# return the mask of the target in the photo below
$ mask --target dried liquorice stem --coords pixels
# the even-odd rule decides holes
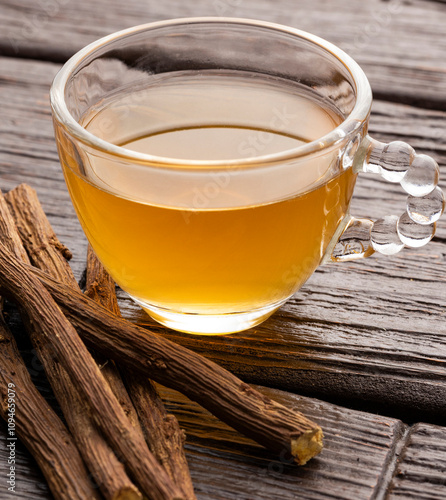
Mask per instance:
[[[112,288],[108,288],[108,283],[111,279],[89,247],[87,257],[87,266],[86,289],[85,294],[111,311],[115,314],[120,315],[120,311],[114,291],[114,283],[111,282]],[[128,393],[114,361],[103,357],[100,361],[102,366],[101,371],[108,382],[130,421],[140,431],[142,436],[144,436],[136,410]],[[99,355],[95,354],[96,359],[99,360]],[[113,293],[108,292],[113,289]]]
[[[86,343],[104,355],[119,360],[120,365],[128,368],[182,393],[203,406],[220,419],[247,436],[277,453],[290,452],[298,464],[304,464],[322,450],[322,429],[299,412],[285,407],[258,392],[229,372],[206,358],[168,340],[146,329],[142,328],[116,316],[86,297],[57,282],[40,271],[29,266],[21,265],[23,269],[38,277],[79,332]]]
[[[55,499],[60,500],[76,500],[99,499],[99,495],[92,483],[81,457],[71,436],[59,418],[34,386],[12,335],[3,320],[3,316],[0,311],[0,415],[6,422],[11,418],[11,424],[8,428],[8,438],[7,445],[15,447],[15,433],[19,437],[34,457],[42,472]]]
[[[31,328],[30,336],[76,443],[95,481],[106,500],[140,500],[142,495],[126,474],[124,467],[97,428],[91,417],[85,410],[85,405],[77,387],[73,383],[63,366],[56,360],[50,343],[41,343],[38,335]],[[59,242],[41,207],[34,190],[28,186],[22,185],[5,195],[14,219],[8,220],[7,229],[0,231],[0,240],[6,243],[18,255],[29,261],[22,244],[23,240],[33,263],[62,281],[77,287],[77,283],[66,260],[71,257],[70,251]],[[2,213],[7,213],[6,203],[2,200],[3,206]],[[5,241],[4,235],[8,233],[14,236]],[[21,231],[19,237],[16,227]]]
[[[80,288],[66,259],[71,259],[71,253],[68,248],[59,241],[41,205],[35,190],[28,185],[22,184],[7,193],[5,197],[19,232],[21,240],[34,266],[46,272],[59,281],[68,285],[80,292]],[[108,382],[135,429],[143,435],[135,409],[122,381],[119,373],[113,361],[97,356],[93,353],[93,357],[102,368],[102,373]]]
[[[127,371],[124,375],[124,379],[135,407],[144,432],[145,437],[151,451],[166,470],[174,482],[181,490],[188,500],[196,499],[184,450],[185,434],[174,415],[167,414],[165,407],[154,385],[150,380]],[[114,282],[97,258],[90,245],[87,256],[87,280],[86,295],[120,317],[120,312],[116,296]]]
[[[9,210],[2,192],[0,190],[0,237],[3,244],[20,260],[28,264],[30,263],[27,253],[22,244],[21,239],[12,216]]]

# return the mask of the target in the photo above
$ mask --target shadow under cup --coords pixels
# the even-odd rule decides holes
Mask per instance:
[[[278,25],[254,21],[218,18],[200,18],[160,22],[125,30],[91,44],[69,60],[56,77],[50,93],[59,155],[70,195],[83,229],[96,254],[117,283],[158,322],[181,331],[204,334],[222,334],[245,330],[263,321],[299,289],[333,247],[348,218],[348,209],[356,178],[354,169],[355,151],[365,135],[371,103],[370,87],[361,69],[339,49],[312,35]]]

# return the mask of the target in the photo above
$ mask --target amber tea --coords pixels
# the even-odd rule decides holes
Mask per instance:
[[[80,166],[67,155],[63,156],[65,176],[74,205],[84,230],[96,253],[118,284],[148,311],[155,319],[181,330],[189,329],[177,321],[178,314],[190,315],[192,325],[189,331],[218,333],[218,322],[209,327],[206,318],[216,318],[245,311],[256,312],[260,321],[272,313],[304,283],[321,260],[341,221],[345,217],[356,176],[350,168],[333,176],[329,156],[319,160],[316,167],[310,162],[293,181],[296,185],[292,194],[262,201],[262,192],[276,192],[274,181],[251,181],[250,195],[242,194],[236,184],[237,159],[263,156],[292,149],[323,136],[341,123],[343,118],[335,108],[303,87],[281,79],[243,72],[210,70],[197,72],[187,71],[153,77],[151,84],[109,97],[82,117],[82,125],[96,136],[129,150],[172,159],[172,170],[181,172],[183,159],[197,163],[193,168],[198,177],[204,161],[228,162],[215,169],[210,181],[197,185],[171,181],[170,185],[145,182],[143,164],[139,176],[127,172],[124,165],[114,169],[103,159],[92,156]],[[227,324],[220,330],[228,334]]]

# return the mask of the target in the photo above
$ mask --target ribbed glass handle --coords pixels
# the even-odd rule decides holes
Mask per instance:
[[[367,136],[361,146],[361,164],[357,171],[378,174],[387,181],[400,184],[404,191],[408,194],[405,212],[401,216],[391,215],[377,220],[349,218],[332,252],[331,260],[338,261],[352,260],[366,257],[376,252],[388,255],[395,254],[405,247],[418,248],[429,242],[435,234],[436,222],[445,210],[445,199],[442,190],[438,187],[439,169],[437,162],[429,156],[422,154],[417,154],[411,146],[401,141],[382,143]]]

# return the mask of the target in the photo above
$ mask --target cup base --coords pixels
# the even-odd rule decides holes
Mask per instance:
[[[201,335],[224,335],[243,331],[253,327],[259,324],[265,320],[274,312],[285,303],[287,299],[281,301],[253,311],[223,314],[198,314],[178,312],[154,306],[132,297],[134,301],[140,305],[154,320],[169,328],[185,333]]]

